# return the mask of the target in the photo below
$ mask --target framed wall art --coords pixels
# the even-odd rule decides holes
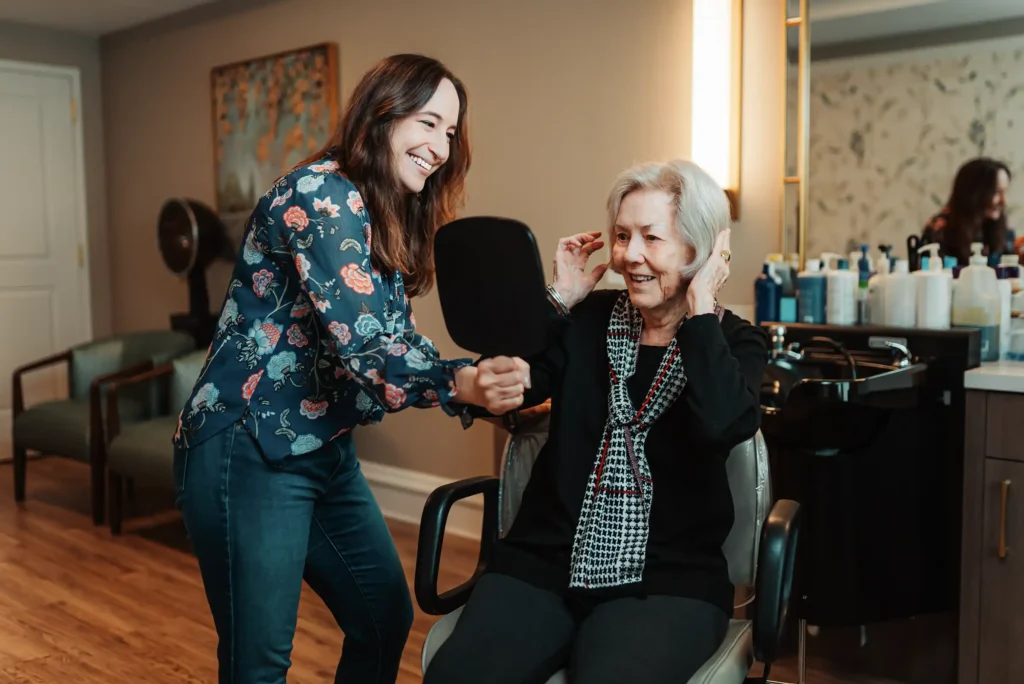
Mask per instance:
[[[266,192],[277,178],[323,145],[334,131],[338,115],[338,68],[336,43],[324,43],[212,68],[211,73],[217,210],[234,237],[240,237],[245,222],[260,196]]]

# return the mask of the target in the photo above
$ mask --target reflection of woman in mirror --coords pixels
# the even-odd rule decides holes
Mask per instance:
[[[923,232],[924,243],[940,243],[940,254],[956,257],[960,265],[968,265],[971,254],[971,242],[980,242],[984,244],[984,254],[988,256],[990,265],[1009,250],[1007,246],[1008,232],[1005,210],[1007,192],[1011,177],[1008,167],[1001,162],[987,157],[980,157],[971,160],[962,165],[957,172],[949,198],[942,210],[929,221]]]

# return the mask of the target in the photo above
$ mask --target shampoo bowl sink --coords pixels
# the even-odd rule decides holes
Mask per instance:
[[[870,442],[879,427],[891,418],[894,411],[911,410],[921,406],[923,388],[927,381],[927,363],[911,363],[903,365],[870,359],[857,358],[856,354],[831,352],[822,354],[810,354],[802,358],[781,356],[770,361],[762,378],[761,403],[765,414],[762,427],[766,436],[788,445],[820,451],[854,448]]]
[[[874,362],[856,362],[852,373],[849,362],[841,360],[818,360],[798,361],[781,358],[770,361],[765,371],[762,386],[762,404],[767,407],[778,408],[790,401],[794,392],[803,399],[847,403],[858,403],[890,408],[916,406],[918,399],[915,389],[926,383],[927,365],[923,363],[914,363],[901,367]]]

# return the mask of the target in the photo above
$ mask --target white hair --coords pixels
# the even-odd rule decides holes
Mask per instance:
[[[692,279],[710,256],[718,235],[729,227],[730,217],[729,202],[725,192],[712,177],[695,163],[685,160],[674,160],[664,163],[654,162],[637,165],[621,173],[614,183],[607,202],[609,243],[614,245],[616,221],[622,200],[632,192],[643,189],[664,191],[673,198],[675,229],[681,237],[695,252],[692,263],[681,265],[681,272],[686,280]]]

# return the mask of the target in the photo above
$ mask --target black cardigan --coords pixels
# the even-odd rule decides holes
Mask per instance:
[[[612,309],[621,291],[598,290],[576,306],[545,354],[530,359],[532,387],[525,395],[524,409],[551,400],[549,437],[536,462],[512,529],[499,543],[487,571],[508,574],[562,595],[579,594],[595,599],[625,595],[667,594],[702,599],[732,613],[733,594],[722,546],[733,524],[734,508],[724,465],[731,448],[754,435],[760,426],[759,386],[768,356],[765,332],[727,311],[721,323],[715,314],[697,315],[682,325],[677,335],[688,383],[679,399],[649,431],[645,449],[655,485],[643,585],[591,590],[568,590],[568,571],[572,542],[588,477],[595,461],[608,411],[609,379],[606,334]],[[637,407],[649,388],[665,350],[658,347],[641,346],[635,375],[627,384]]]

